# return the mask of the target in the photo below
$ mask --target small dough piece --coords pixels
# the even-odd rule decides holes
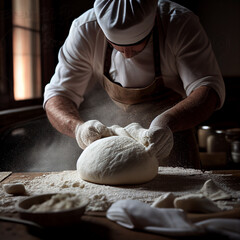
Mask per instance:
[[[123,136],[112,136],[98,140],[89,145],[81,154],[77,162],[77,169],[82,179],[94,183],[114,185],[127,184],[138,184],[150,181],[158,174],[158,162],[156,158],[148,152],[144,146],[132,138]]]
[[[20,183],[13,183],[9,184],[4,184],[3,187],[4,191],[9,194],[18,195],[25,195],[26,192],[24,184]]]
[[[174,208],[174,203],[173,205],[174,199],[177,197],[172,193],[170,192],[162,195],[153,202],[151,206],[153,207],[160,208]]]
[[[227,193],[219,187],[210,179],[206,181],[203,186],[200,190],[199,192],[203,194],[205,196],[209,198],[214,201],[221,200],[227,200],[232,198],[232,196],[231,195]]]
[[[174,200],[174,204],[175,208],[180,208],[187,212],[196,213],[212,213],[221,211],[221,209],[212,201],[201,194],[189,194],[184,196],[178,197]]]

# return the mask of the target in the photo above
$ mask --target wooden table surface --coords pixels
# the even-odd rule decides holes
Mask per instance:
[[[25,226],[21,224],[12,223],[0,221],[0,239],[3,240],[7,239],[10,240],[15,239],[22,240],[49,239],[72,239],[71,236],[77,237],[80,239],[93,239],[101,240],[99,239],[122,240],[159,240],[176,239],[149,233],[134,230],[130,230],[123,227],[107,219],[104,212],[100,213],[92,212],[86,212],[82,217],[81,221],[78,225],[71,228],[61,229],[54,229],[51,231],[43,232],[33,231]],[[235,209],[235,210],[220,212],[222,213],[208,214],[188,214],[188,217],[194,222],[210,218],[220,217],[233,218],[240,218],[240,209]],[[9,175],[9,176],[2,180],[2,183],[6,183],[11,182],[14,180],[18,180],[23,178],[32,179],[46,173],[32,172],[25,173],[13,173]],[[240,183],[240,170],[222,170],[220,171],[214,171],[213,174],[232,174],[233,180],[236,184],[236,181]],[[19,218],[18,213],[0,213],[1,216],[14,217]],[[193,239],[197,239],[195,236]]]

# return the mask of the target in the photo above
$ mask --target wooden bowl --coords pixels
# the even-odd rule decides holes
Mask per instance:
[[[52,196],[57,194],[58,193],[53,193],[51,194],[45,194],[33,196],[27,198],[20,201],[16,203],[16,209],[18,212],[21,218],[30,221],[34,222],[44,227],[50,227],[69,226],[81,221],[81,217],[84,213],[86,207],[89,202],[87,198],[83,196],[80,198],[80,202],[78,207],[67,209],[60,210],[56,211],[49,211],[35,212],[30,210],[31,206],[36,204],[40,204],[50,199]]]

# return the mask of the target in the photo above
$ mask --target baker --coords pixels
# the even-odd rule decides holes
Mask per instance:
[[[69,34],[58,55],[59,61],[50,83],[46,85],[44,96],[44,107],[50,122],[58,131],[76,139],[82,150],[95,140],[111,135],[111,126],[107,126],[103,119],[84,119],[81,109],[87,99],[88,94],[93,82],[98,82],[105,91],[116,109],[115,116],[125,120],[120,123],[130,135],[139,130],[144,138],[148,138],[153,146],[158,150],[158,156],[165,156],[158,164],[168,166],[178,166],[199,168],[199,161],[196,143],[192,129],[205,120],[216,110],[222,107],[225,97],[225,86],[210,43],[199,21],[198,17],[189,10],[173,2],[165,0],[95,0],[93,8],[89,10],[73,21]],[[93,102],[96,108],[101,108],[103,104],[101,100]],[[104,108],[103,116],[111,114],[112,110]]]

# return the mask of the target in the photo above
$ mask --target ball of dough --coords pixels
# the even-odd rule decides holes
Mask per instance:
[[[174,200],[176,197],[173,193],[169,192],[170,193],[166,193],[162,195],[154,201],[152,205],[151,205],[152,207],[161,208],[174,208],[174,203],[173,205]]]
[[[221,209],[211,200],[207,198],[201,194],[189,194],[177,198],[174,200],[174,204],[175,208],[180,208],[187,212],[198,213],[212,213],[221,211]]]
[[[25,188],[24,184],[20,183],[10,183],[8,184],[4,184],[3,187],[4,191],[9,194],[18,195],[24,195],[26,191]]]
[[[231,195],[227,193],[215,184],[212,179],[208,179],[204,184],[202,188],[199,192],[203,194],[204,196],[209,198],[210,199],[214,201],[219,200],[228,200],[232,198],[232,196]]]
[[[129,137],[117,136],[112,136],[98,140],[89,145],[81,154],[77,162],[77,169],[82,179],[95,183],[112,185],[129,184],[137,184],[146,182],[151,180],[158,174],[158,162],[156,158],[148,152],[144,146],[133,139]]]

